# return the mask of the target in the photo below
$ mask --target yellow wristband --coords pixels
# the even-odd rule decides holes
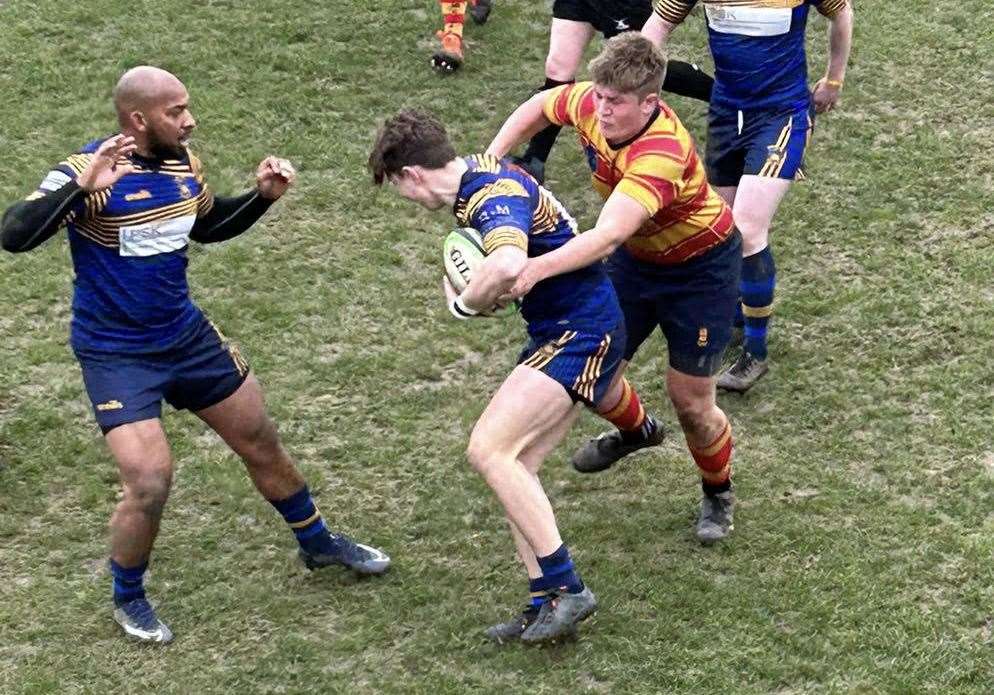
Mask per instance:
[[[842,80],[837,80],[825,78],[824,84],[828,86],[840,89],[843,87],[844,81]]]

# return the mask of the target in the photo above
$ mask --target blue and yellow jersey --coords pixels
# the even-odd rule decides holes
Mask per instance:
[[[625,242],[625,248],[635,257],[647,262],[665,265],[684,262],[723,242],[735,228],[731,210],[709,184],[693,140],[673,111],[663,103],[642,132],[625,143],[609,143],[601,131],[596,115],[592,82],[580,82],[548,90],[544,108],[545,115],[553,124],[573,126],[576,130],[592,173],[593,187],[606,199],[617,189],[641,204],[649,216],[643,227]]]
[[[163,352],[185,339],[196,327],[202,315],[190,299],[186,276],[188,236],[196,220],[206,214],[213,205],[213,196],[203,179],[200,162],[188,152],[176,159],[150,160],[135,154],[130,158],[135,170],[109,188],[86,195],[76,205],[66,220],[75,273],[71,340],[75,349],[102,352]],[[99,139],[71,155],[50,171],[33,197],[59,188],[81,174],[104,139]]]
[[[805,30],[810,5],[829,18],[833,17],[846,6],[848,0],[701,0],[708,25],[710,47],[715,65],[715,81],[711,102],[714,107],[735,110],[805,108],[809,102],[805,45]],[[654,0],[654,11],[672,24],[680,23],[699,0]]]
[[[577,224],[557,199],[525,172],[490,155],[476,155],[464,158],[469,170],[462,177],[453,211],[459,225],[476,229],[481,234],[487,254],[505,244],[524,249],[530,257],[537,257],[562,246],[578,233]],[[611,331],[622,319],[615,293],[603,265],[597,263],[582,269],[550,278],[536,284],[522,300],[521,311],[533,336],[568,330]]]

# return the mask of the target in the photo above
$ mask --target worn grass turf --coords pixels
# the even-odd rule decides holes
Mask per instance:
[[[525,591],[496,502],[462,459],[469,428],[514,360],[523,333],[518,322],[452,322],[438,296],[439,243],[452,220],[415,209],[371,188],[362,167],[377,121],[402,105],[424,106],[446,117],[461,151],[482,150],[506,114],[541,81],[549,12],[546,3],[500,0],[486,27],[469,26],[467,64],[458,75],[440,79],[427,69],[438,5],[433,2],[65,2],[13,0],[0,7],[0,198],[10,202],[34,188],[49,166],[90,139],[113,130],[109,91],[121,70],[139,63],[161,64],[186,80],[200,124],[195,143],[217,191],[243,190],[261,156],[276,151],[300,167],[300,185],[250,233],[230,243],[190,251],[194,298],[241,344],[266,387],[270,408],[332,524],[389,550],[397,564],[384,580],[356,581],[336,572],[310,575],[294,561],[292,536],[250,485],[236,458],[190,414],[165,414],[177,466],[175,484],[153,560],[148,589],[179,638],[167,650],[146,649],[123,641],[110,617],[105,525],[119,492],[115,471],[91,419],[78,371],[66,341],[72,269],[62,237],[32,253],[0,261],[0,693],[467,692],[985,693],[994,678],[994,513],[992,247],[994,18],[987,0],[859,2],[856,45],[842,107],[818,123],[806,182],[789,195],[773,231],[781,278],[769,377],[746,397],[721,396],[736,431],[739,511],[733,540],[706,550],[691,540],[697,493],[693,466],[679,438],[606,474],[584,478],[566,469],[565,456],[601,425],[586,415],[543,473],[564,534],[602,605],[577,642],[550,649],[496,648],[481,641],[481,628],[519,606]],[[564,133],[549,165],[550,185],[587,225],[598,210],[570,133]],[[666,352],[658,339],[640,354],[633,373],[646,402],[672,423],[661,378]],[[701,17],[695,15],[674,36],[673,53],[709,65]],[[676,98],[670,101],[702,141],[705,107]],[[823,70],[825,23],[815,18],[809,31],[813,73]]]

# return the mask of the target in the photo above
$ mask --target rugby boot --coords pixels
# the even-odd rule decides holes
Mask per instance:
[[[520,613],[505,622],[499,623],[488,628],[484,632],[485,636],[492,641],[501,644],[513,641],[518,640],[527,628],[535,621],[539,614],[539,609],[529,605]]]
[[[571,462],[575,470],[584,473],[593,473],[606,470],[623,457],[641,449],[661,444],[665,438],[665,429],[661,423],[653,419],[654,429],[648,437],[643,437],[633,440],[626,440],[622,432],[616,429],[612,431],[603,433],[596,438],[589,441],[573,455]]]
[[[444,73],[452,73],[459,69],[463,62],[463,38],[456,33],[439,30],[436,34],[440,40],[440,48],[431,56],[431,65],[438,71]]]
[[[173,635],[169,628],[159,620],[154,609],[146,598],[138,598],[117,605],[113,614],[115,621],[121,626],[128,637],[138,641],[152,643],[165,644],[173,641]]]
[[[482,25],[486,23],[492,10],[493,4],[493,0],[470,0],[469,14],[476,25]]]
[[[718,377],[716,384],[718,389],[740,393],[745,393],[769,371],[768,360],[760,360],[744,349],[739,358]]]
[[[297,552],[300,558],[309,570],[313,570],[336,565],[342,566],[360,575],[382,575],[389,569],[391,562],[390,558],[380,550],[354,541],[346,535],[330,534],[336,550],[332,553],[309,553],[302,548]]]
[[[523,643],[536,644],[551,642],[574,634],[578,623],[593,614],[597,608],[596,598],[588,586],[577,593],[564,592],[543,604],[535,621],[525,629],[520,638]]]
[[[730,489],[720,493],[714,494],[703,493],[700,505],[700,512],[696,527],[696,536],[703,545],[710,545],[727,537],[734,528],[733,519],[735,500],[733,489]]]

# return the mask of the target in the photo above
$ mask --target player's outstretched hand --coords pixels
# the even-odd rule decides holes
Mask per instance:
[[[296,171],[288,160],[273,156],[269,156],[260,163],[256,175],[257,188],[261,196],[269,200],[275,200],[281,197],[296,180]]]
[[[124,176],[133,172],[134,168],[127,157],[135,151],[136,147],[133,137],[121,135],[117,135],[104,141],[93,155],[87,167],[78,175],[77,180],[78,185],[85,190],[91,192],[105,189],[113,185]]]
[[[825,113],[834,109],[840,102],[841,87],[836,84],[828,84],[827,78],[821,78],[815,85],[813,89],[812,96],[816,113]]]

